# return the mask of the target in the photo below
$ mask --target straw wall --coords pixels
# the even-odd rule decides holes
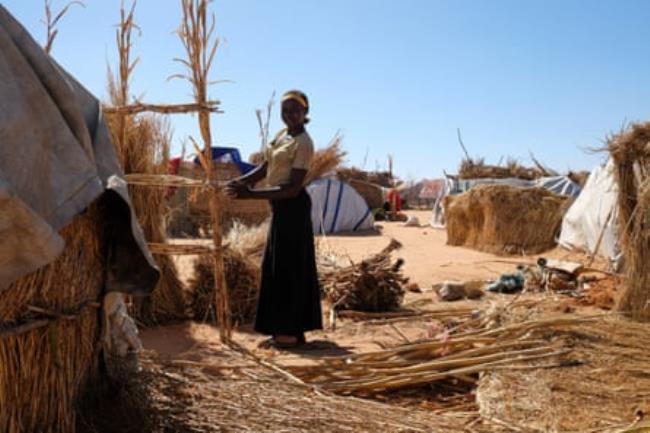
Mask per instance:
[[[95,365],[99,329],[97,308],[88,304],[99,301],[103,278],[104,249],[102,222],[98,205],[94,205],[61,231],[67,245],[63,254],[53,263],[14,283],[0,295],[0,431],[6,433],[23,433],[74,432],[76,401],[86,381],[96,374]],[[8,336],[18,325],[39,323],[47,325],[16,335]],[[55,318],[64,313],[66,318]]]
[[[650,321],[650,275],[647,269],[650,258],[650,205],[650,183],[648,179],[650,175],[650,122],[640,124],[634,124],[620,134],[610,137],[608,143],[611,156],[615,163],[615,176],[619,190],[619,212],[622,247],[625,259],[625,289],[618,308],[636,320]]]
[[[481,185],[459,196],[447,196],[444,201],[448,245],[465,246],[484,251],[500,254],[536,254],[552,248],[557,244],[555,240],[561,225],[563,216],[569,204],[569,200],[565,197],[558,196],[542,188],[521,188],[504,185]]]

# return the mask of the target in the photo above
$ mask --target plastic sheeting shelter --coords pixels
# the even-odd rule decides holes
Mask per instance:
[[[470,179],[459,179],[447,178],[445,184],[443,192],[436,201],[433,208],[430,226],[437,228],[444,228],[445,224],[444,219],[443,201],[445,196],[461,194],[469,190],[478,185],[506,185],[526,188],[527,187],[542,187],[556,194],[566,196],[575,197],[579,195],[581,191],[581,187],[566,176],[555,176],[551,177],[545,177],[534,180],[528,180],[516,178],[492,178]]]
[[[620,259],[620,251],[617,232],[618,214],[617,202],[618,198],[618,189],[613,176],[613,164],[610,160],[605,166],[600,166],[592,171],[581,193],[569,209],[563,220],[559,242],[564,248],[584,250],[591,253],[595,252],[612,260]]]
[[[306,189],[311,198],[312,204],[312,212],[311,212],[314,234],[326,234],[344,232],[357,232],[372,229],[374,224],[374,218],[365,200],[350,185],[334,179],[319,179],[309,184]]]

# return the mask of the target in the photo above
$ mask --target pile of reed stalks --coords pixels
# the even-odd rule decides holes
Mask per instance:
[[[289,370],[303,380],[335,393],[370,396],[426,386],[431,387],[452,379],[462,382],[476,384],[480,373],[504,369],[523,368],[528,364],[543,361],[552,366],[561,366],[570,350],[558,343],[544,338],[559,328],[581,323],[586,318],[566,317],[543,318],[508,324],[499,324],[493,314],[485,314],[472,317],[450,329],[443,330],[437,337],[428,340],[410,343],[378,351],[324,359],[312,365],[290,367]]]
[[[54,262],[15,282],[0,294],[0,431],[7,433],[48,432],[74,432],[77,405],[87,383],[98,377],[99,313],[97,309],[103,287],[105,257],[104,222],[99,204],[92,204],[88,210],[74,219],[61,233],[66,243],[64,251]]]
[[[625,259],[624,267],[626,276],[623,295],[617,308],[637,320],[650,321],[650,277],[647,267],[650,262],[650,229],[647,222],[650,217],[650,136],[650,122],[633,124],[617,135],[609,137],[608,142],[609,151],[614,162],[614,175],[619,191],[618,210],[622,247]]]
[[[485,163],[484,159],[480,158],[476,159],[462,159],[458,172],[459,178],[464,179],[499,178],[517,178],[527,180],[534,180],[543,177],[557,174],[545,168],[538,163],[536,167],[525,167],[521,165],[515,160],[509,159],[504,166],[493,165],[489,165]]]
[[[399,259],[392,263],[390,254],[401,247],[400,243],[393,239],[389,245],[379,253],[358,263],[321,275],[319,279],[321,283],[325,296],[335,309],[344,310],[354,310],[374,312],[390,311],[399,308],[402,302],[408,280],[401,272],[403,260]]]
[[[536,254],[555,247],[557,235],[560,229],[563,217],[570,204],[570,199],[541,188],[523,188],[504,185],[480,185],[463,194],[445,197],[444,204],[446,223],[447,239],[448,245],[469,247],[479,250],[499,254]]]

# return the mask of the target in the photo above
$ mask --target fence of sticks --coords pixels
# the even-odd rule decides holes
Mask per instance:
[[[608,148],[614,163],[614,172],[619,192],[619,199],[618,203],[622,246],[625,263],[625,273],[624,292],[618,308],[637,320],[650,321],[650,276],[647,271],[647,265],[650,261],[650,230],[647,223],[650,217],[650,121],[645,123],[633,124],[621,133],[611,136],[608,141]]]

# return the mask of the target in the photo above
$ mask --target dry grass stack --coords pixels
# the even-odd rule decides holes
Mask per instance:
[[[256,310],[260,281],[260,271],[259,264],[252,258],[239,251],[227,248],[223,255],[225,276],[229,291],[229,304],[233,323],[248,323],[253,320]],[[192,294],[191,307],[195,320],[217,323],[217,318],[214,300],[216,296],[212,258],[208,256],[201,256],[195,263],[195,271],[193,279],[188,283]]]
[[[171,143],[171,130],[169,124],[159,117],[148,115],[135,116],[119,113],[105,114],[118,157],[125,173],[166,174],[169,158],[169,151]],[[161,278],[151,297],[139,301],[137,315],[140,320],[149,324],[181,318],[185,316],[182,286],[171,258],[164,255],[156,255],[155,259],[161,271]],[[164,224],[166,209],[164,189],[141,186],[130,186],[129,191],[134,210],[148,242],[164,243],[166,239]],[[121,9],[121,21],[117,31],[117,38],[120,61],[118,78],[109,73],[108,87],[111,104],[116,107],[125,107],[129,101],[129,79],[138,59],[132,61],[130,55],[132,31],[137,28],[134,19],[135,1],[129,12]]]
[[[552,248],[556,245],[556,237],[560,228],[563,216],[570,203],[569,198],[556,195],[542,188],[522,188],[503,185],[480,185],[459,196],[446,196],[444,203],[448,244],[456,246],[465,246],[488,252],[500,254],[536,254]]]
[[[527,180],[534,180],[546,176],[550,176],[554,174],[539,164],[537,167],[525,167],[520,165],[517,161],[510,159],[507,161],[505,166],[489,165],[485,163],[484,159],[469,159],[465,158],[461,163],[458,174],[459,178],[464,179],[499,178],[517,178]]]
[[[321,283],[326,297],[336,310],[353,310],[375,312],[381,312],[394,310],[400,307],[405,293],[404,287],[408,284],[408,279],[400,272],[404,260],[400,259],[391,264],[391,253],[402,246],[398,241],[392,240],[390,244],[379,253],[357,264],[320,276]]]
[[[625,258],[625,269],[626,277],[624,293],[620,301],[618,308],[637,320],[650,321],[650,276],[647,267],[650,262],[650,230],[647,222],[650,218],[650,122],[632,125],[626,130],[608,139],[609,152],[615,163],[615,176],[619,191],[619,213],[622,245]]]
[[[228,286],[230,290],[230,304],[233,320],[240,323],[249,323],[254,317],[259,293],[261,260],[266,241],[268,229],[267,224],[248,226],[239,222],[235,222],[225,238],[225,243],[230,246],[224,251],[224,269]],[[194,263],[194,276],[189,284],[192,295],[191,308],[195,320],[215,322],[216,318],[213,300],[215,296],[213,271],[209,257],[199,257]]]
[[[96,308],[103,286],[105,260],[104,255],[103,222],[99,208],[96,204],[63,229],[62,235],[66,242],[64,251],[55,262],[15,282],[6,290],[0,293],[0,400],[0,431],[5,433],[50,432],[74,432],[77,403],[86,383],[96,375],[97,346],[99,342],[99,315]]]
[[[381,208],[384,203],[384,193],[382,187],[378,185],[373,183],[360,180],[350,179],[348,182],[351,187],[354,188],[357,193],[363,197],[367,204],[371,209]]]

